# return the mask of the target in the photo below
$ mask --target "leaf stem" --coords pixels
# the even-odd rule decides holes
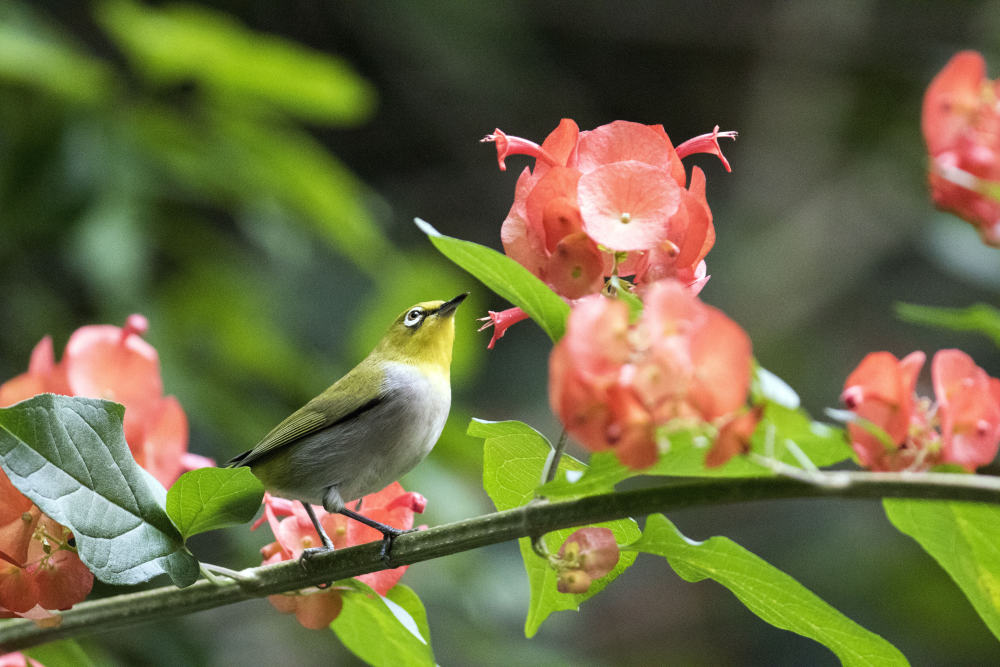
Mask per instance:
[[[410,564],[557,529],[692,507],[760,500],[803,498],[903,498],[976,502],[1000,504],[1000,477],[938,473],[881,473],[834,471],[799,478],[769,477],[683,481],[655,487],[585,497],[569,501],[536,503],[403,535],[396,539],[393,550],[393,566]],[[41,628],[25,618],[0,622],[0,654],[63,638],[120,629],[143,623],[373,572],[385,567],[379,555],[381,544],[376,542],[317,555],[304,567],[297,560],[242,570],[240,580],[199,581],[183,590],[170,586],[84,602],[61,614],[63,622],[55,628]]]
[[[565,429],[562,429],[560,436],[557,442],[546,461],[542,479],[542,484],[549,483],[555,479],[561,459],[565,450],[567,439],[567,433]]]

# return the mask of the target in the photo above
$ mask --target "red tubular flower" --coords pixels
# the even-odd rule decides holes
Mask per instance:
[[[986,78],[985,62],[979,53],[971,51],[957,53],[929,85],[923,101],[922,128],[931,161],[929,179],[933,201],[938,208],[951,212],[977,227],[985,243],[1000,247],[1000,204],[998,192],[1000,185],[1000,109],[997,104],[1000,83]]]
[[[519,308],[513,308],[502,311],[488,311],[488,316],[479,319],[485,323],[480,327],[478,331],[482,331],[493,326],[494,331],[491,339],[488,345],[488,349],[492,349],[497,341],[504,336],[507,328],[518,322],[528,318],[528,314]]]
[[[650,466],[657,460],[656,429],[676,419],[692,422],[724,421],[744,405],[749,388],[751,365],[751,344],[745,332],[718,310],[702,303],[678,281],[667,280],[648,285],[644,292],[645,307],[641,320],[630,326],[627,306],[623,303],[597,294],[582,298],[573,306],[564,338],[554,347],[550,360],[549,396],[552,407],[570,434],[591,451],[614,449],[620,461],[636,469]]]
[[[937,405],[918,397],[915,392],[917,377],[925,359],[924,352],[915,352],[900,360],[886,351],[868,354],[845,381],[842,401],[856,414],[885,433],[885,440],[874,434],[862,423],[850,423],[848,429],[853,447],[862,465],[875,471],[924,470],[939,464],[957,464],[971,471],[992,461],[997,453],[1000,440],[1000,380],[990,377],[960,350],[941,350],[935,354],[932,364],[932,376]]]
[[[534,168],[524,168],[517,182],[514,202],[500,230],[505,252],[570,301],[600,291],[609,275],[634,276],[636,284],[645,284],[669,277],[679,279],[697,293],[707,279],[704,259],[714,243],[715,233],[705,194],[705,179],[701,169],[693,169],[689,185],[680,157],[699,152],[715,154],[730,169],[718,145],[718,137],[734,138],[736,133],[714,131],[686,142],[676,151],[662,126],[618,121],[582,133],[571,119],[564,119],[541,145],[497,131],[483,139],[495,143],[502,170],[509,155],[522,154],[535,158]]]
[[[262,547],[263,565],[299,558],[305,549],[321,546],[322,542],[309,517],[300,503],[264,494],[264,516],[250,528],[255,529],[267,521],[277,541]],[[269,600],[281,613],[294,613],[298,621],[307,629],[324,629],[339,615],[342,605],[340,591],[335,588],[320,589],[310,588],[292,593],[269,596]],[[361,504],[367,517],[403,530],[413,528],[413,513],[422,513],[426,505],[426,499],[418,493],[404,491],[397,481],[380,491],[364,497]],[[382,539],[379,531],[338,514],[328,514],[323,508],[314,506],[315,513],[336,548],[344,548]],[[381,595],[385,595],[401,578],[408,566],[356,576]]]

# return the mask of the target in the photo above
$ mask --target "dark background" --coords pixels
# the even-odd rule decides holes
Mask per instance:
[[[895,301],[947,306],[996,301],[1000,279],[996,251],[981,246],[972,227],[934,211],[928,201],[919,117],[923,89],[956,50],[976,48],[996,67],[1000,3],[873,1],[704,3],[309,2],[204,2],[244,26],[344,60],[367,84],[348,113],[323,115],[252,98],[253,82],[228,85],[253,64],[216,75],[163,75],[143,48],[156,40],[123,19],[110,31],[107,17],[125,7],[141,16],[143,5],[0,2],[0,378],[24,371],[32,345],[49,332],[59,351],[74,328],[92,322],[121,323],[130,311],[149,315],[168,390],[179,397],[192,422],[191,450],[224,460],[252,445],[270,426],[361,359],[394,315],[413,302],[474,290],[459,316],[452,419],[437,451],[403,482],[431,501],[423,520],[431,525],[490,511],[479,480],[480,441],[463,436],[468,417],[523,419],[555,437],[545,389],[549,343],[533,323],[520,324],[488,355],[473,318],[508,305],[436,254],[410,220],[421,216],[445,233],[496,247],[522,159],[499,173],[493,148],[477,141],[495,128],[540,141],[565,116],[587,129],[618,119],[662,124],[676,143],[720,125],[741,135],[723,146],[733,173],[705,155],[686,161],[704,167],[719,241],[707,259],[712,278],[702,295],[749,331],[758,361],[794,386],[813,415],[835,404],[845,376],[868,351],[963,348],[995,376],[1000,362],[991,344],[975,335],[916,328],[893,317]],[[660,560],[647,556],[577,614],[557,613],[531,641],[522,636],[528,587],[514,543],[413,566],[404,579],[426,603],[440,664],[834,664],[825,648],[760,622],[715,583],[685,584]],[[789,573],[848,616],[897,645],[916,664],[981,664],[1000,660],[995,640],[945,574],[913,542],[895,532],[875,502],[774,502],[677,512],[670,517],[693,539],[725,534]],[[306,631],[259,600],[101,637],[86,644],[92,654],[118,664],[324,664],[350,661],[332,633]],[[196,540],[196,556],[232,567],[251,567],[268,536],[234,528]],[[180,40],[158,57],[170,62],[200,47]],[[64,60],[32,47],[56,46]]]

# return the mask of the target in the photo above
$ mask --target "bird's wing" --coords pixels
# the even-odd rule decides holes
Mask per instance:
[[[373,408],[381,402],[383,397],[380,393],[367,399],[356,392],[349,391],[335,392],[328,391],[315,398],[281,422],[273,429],[252,449],[231,459],[227,465],[232,466],[248,465],[302,438],[340,423],[348,421]]]

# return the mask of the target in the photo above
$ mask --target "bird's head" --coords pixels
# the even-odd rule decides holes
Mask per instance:
[[[439,368],[448,369],[451,361],[455,329],[453,316],[458,306],[469,294],[463,293],[448,301],[428,301],[415,304],[399,315],[390,327],[374,352],[387,360],[402,362],[429,368]]]

